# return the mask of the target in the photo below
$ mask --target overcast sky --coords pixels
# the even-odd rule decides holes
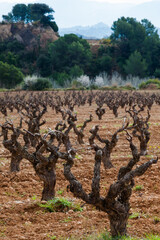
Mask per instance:
[[[116,3],[125,3],[140,4],[146,2],[153,1],[151,0],[85,0],[88,1],[92,1],[101,2]],[[5,2],[20,3],[34,2],[34,0],[6,0]],[[4,2],[4,0],[0,0],[0,3]],[[45,4],[45,0],[44,0],[44,2]]]
[[[103,2],[114,3],[125,3],[140,4],[145,2],[149,2],[150,1],[151,2],[153,0],[86,0],[89,1]]]
[[[0,22],[2,19],[2,15],[8,14],[17,3],[25,3],[25,4],[38,2],[41,3],[45,3],[49,6],[53,8],[55,12],[54,15],[55,20],[59,27],[63,28],[66,27],[70,27],[79,25],[84,26],[90,26],[102,22],[112,27],[113,22],[122,16],[129,17],[133,17],[140,21],[140,20],[145,18],[152,22],[155,26],[160,27],[160,16],[159,12],[160,6],[160,0],[0,0],[1,5],[0,12]]]

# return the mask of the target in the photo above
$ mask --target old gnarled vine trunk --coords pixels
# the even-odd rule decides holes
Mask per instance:
[[[17,154],[18,153],[13,154],[15,153],[12,153],[10,165],[10,171],[12,172],[16,172],[20,171],[20,162],[22,161],[23,157],[22,156]]]
[[[44,187],[42,193],[42,200],[48,201],[49,200],[53,199],[55,196],[55,190],[56,180],[56,176],[55,169],[51,169],[53,170],[46,170],[42,173],[38,173],[37,171],[37,174],[41,180],[42,180],[44,185],[43,185]]]

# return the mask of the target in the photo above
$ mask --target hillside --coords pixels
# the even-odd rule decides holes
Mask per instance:
[[[57,34],[56,34],[50,26],[45,27],[45,28],[41,25],[37,23],[35,24],[25,24],[22,22],[17,23],[1,24],[0,25],[0,41],[9,40],[11,41],[15,39],[20,42],[24,44],[28,50],[32,49],[36,46],[34,45],[39,45],[44,48],[48,42],[51,42],[57,40],[58,38]]]

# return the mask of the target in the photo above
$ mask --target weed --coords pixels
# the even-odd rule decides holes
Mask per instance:
[[[140,218],[140,213],[136,212],[134,213],[132,213],[129,217],[129,219],[135,219]]]
[[[142,185],[138,185],[134,187],[133,190],[139,191],[143,189],[144,187]]]
[[[47,211],[52,212],[56,212],[60,211],[65,212],[69,210],[70,209],[72,209],[74,211],[80,211],[84,210],[79,206],[81,205],[75,204],[73,202],[66,200],[68,199],[62,198],[55,198],[49,201],[45,204],[39,204],[39,206],[46,209]]]
[[[160,240],[160,236],[158,235],[148,234],[150,235],[146,235],[146,239],[144,240]]]
[[[75,126],[78,128],[79,128],[83,126],[83,123],[81,123]]]
[[[35,195],[33,195],[32,200],[37,200],[37,196]]]
[[[82,159],[82,156],[81,156],[77,154],[76,154],[75,158],[79,160]]]
[[[48,133],[48,130],[46,129],[40,129],[40,132],[41,134]]]
[[[156,224],[160,222],[160,217],[155,216],[154,219],[154,224]]]
[[[0,228],[0,237],[5,237],[6,235],[5,236],[6,228],[4,227],[2,228]]]
[[[6,222],[4,220],[0,220],[0,224],[1,226],[6,225]]]
[[[55,240],[56,238],[56,236],[55,235],[51,236],[52,235],[47,234],[47,237],[51,239],[51,240]]]
[[[64,191],[65,190],[61,190],[61,189],[57,191],[57,193],[58,195],[62,195]]]
[[[113,239],[107,231],[103,233],[96,235],[98,234],[93,234],[87,237],[86,240],[113,240]],[[121,237],[117,237],[116,240],[119,240],[117,239],[122,240],[139,240],[136,238],[129,237],[123,236],[119,236]]]
[[[5,233],[4,232],[0,232],[0,237],[6,237]]]
[[[72,218],[70,217],[67,218],[59,222],[66,223],[72,221]]]
[[[155,156],[151,155],[146,155],[145,157],[149,158],[153,158]]]
[[[6,195],[9,196],[13,196],[13,194],[9,192],[5,192]]]

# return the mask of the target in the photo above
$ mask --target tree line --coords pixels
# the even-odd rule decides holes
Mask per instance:
[[[134,18],[126,17],[128,18],[122,17],[113,23],[111,36],[107,39],[102,39],[97,53],[92,51],[88,42],[84,39],[73,34],[67,34],[55,41],[48,44],[46,48],[36,47],[37,49],[27,50],[23,44],[15,40],[12,42],[8,40],[2,41],[0,43],[0,57],[1,65],[5,63],[6,64],[13,65],[21,70],[22,73],[30,75],[35,74],[41,75],[43,77],[48,77],[54,81],[60,86],[64,86],[66,81],[70,82],[80,76],[85,75],[89,76],[92,81],[94,81],[95,77],[104,72],[111,76],[115,71],[122,75],[124,79],[129,75],[136,76],[141,78],[148,77],[160,77],[160,38],[157,30],[153,24],[149,20],[145,19],[138,21]],[[22,21],[26,23],[37,21],[44,25],[44,27],[49,24],[55,31],[59,31],[56,23],[53,16],[54,10],[45,4],[35,3],[37,4],[17,4],[13,7],[12,12],[7,15],[3,15],[3,22],[17,22]]]

